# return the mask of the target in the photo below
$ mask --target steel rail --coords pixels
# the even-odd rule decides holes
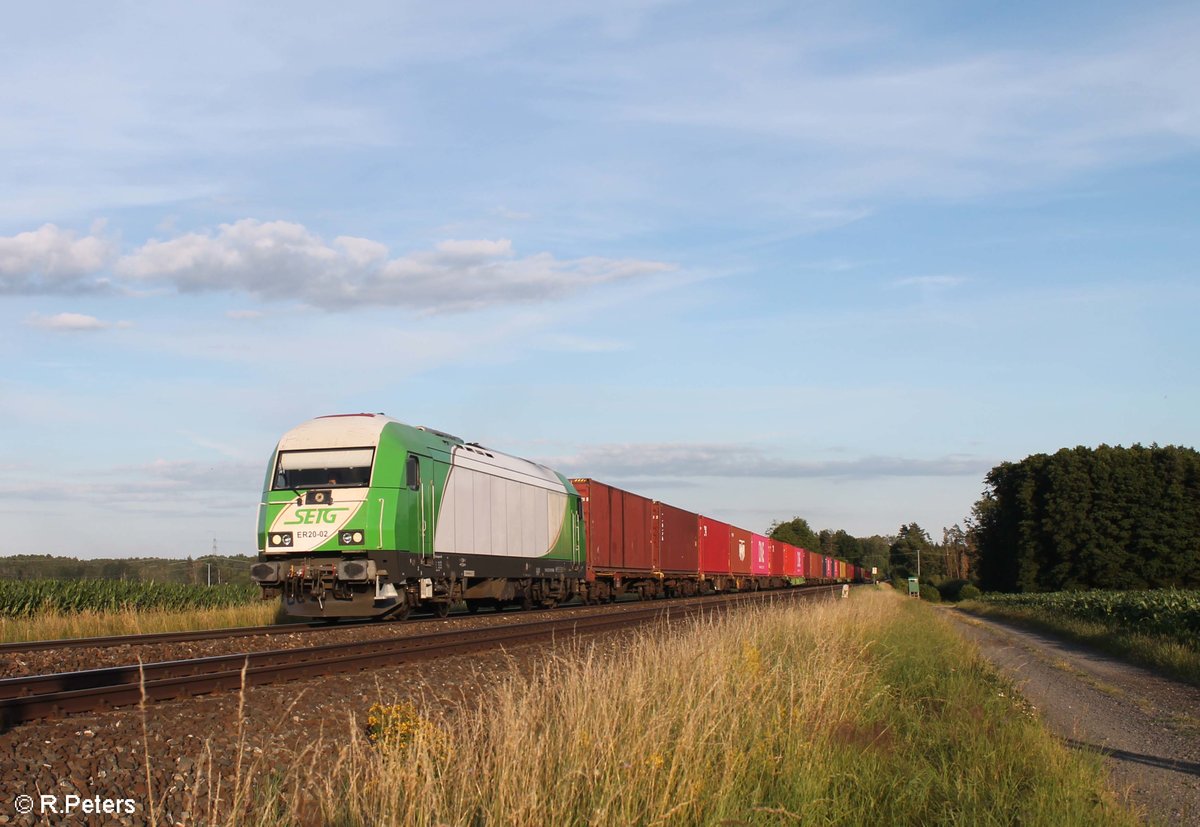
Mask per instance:
[[[253,627],[233,627],[222,629],[215,629],[78,638],[72,638],[0,643],[0,655],[14,653],[55,649],[86,648],[103,648],[124,645],[142,645],[290,633],[301,633],[363,625],[372,621],[349,620],[338,624],[331,624],[323,622],[311,623],[277,624]]]
[[[146,645],[228,639],[246,637],[304,633],[353,628],[395,622],[386,618],[346,618],[334,623],[324,621],[287,623],[250,627],[234,627],[215,629],[74,638],[52,639],[0,643],[0,656],[53,649],[106,648],[127,645]],[[404,623],[440,622],[444,618],[430,617],[408,618]],[[568,604],[555,609],[577,609],[586,608],[585,604]],[[821,589],[828,586],[799,586],[793,590]],[[702,599],[706,596],[696,596],[679,600]]]
[[[517,645],[643,624],[657,619],[674,620],[707,613],[716,613],[750,603],[814,598],[840,592],[837,586],[728,595],[713,601],[688,603],[625,604],[634,608],[580,616],[545,618],[512,624],[439,631],[348,644],[342,643],[117,667],[0,680],[0,732],[24,722],[138,704],[144,701],[161,701],[284,681],[309,678],[331,673],[391,665],[509,645]]]

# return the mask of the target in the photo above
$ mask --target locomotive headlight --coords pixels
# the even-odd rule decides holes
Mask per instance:
[[[362,545],[364,540],[364,534],[361,530],[349,529],[344,529],[338,532],[339,544],[349,546]]]
[[[290,548],[293,544],[293,536],[292,532],[270,532],[268,540],[269,544],[272,548],[283,549]]]

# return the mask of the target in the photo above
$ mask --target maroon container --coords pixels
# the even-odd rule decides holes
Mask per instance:
[[[659,502],[654,502],[654,515],[657,526],[655,560],[660,571],[666,574],[686,574],[695,576],[700,570],[698,539],[699,527],[699,518],[697,514]]]
[[[807,560],[808,564],[806,574],[806,578],[813,579],[820,579],[824,577],[822,554],[808,550],[807,555]]]
[[[582,499],[587,543],[587,564],[589,577],[598,572],[654,572],[653,543],[653,502],[647,498],[589,479],[572,480]]]
[[[753,556],[752,541],[752,532],[732,526],[730,530],[729,553],[730,566],[733,574],[751,575],[752,571]]]
[[[700,516],[698,520],[698,540],[700,563],[700,571],[707,576],[730,574],[730,525],[707,517]]]
[[[790,547],[781,541],[769,540],[770,566],[770,574],[774,577],[780,577],[784,576],[785,561],[785,550]]]

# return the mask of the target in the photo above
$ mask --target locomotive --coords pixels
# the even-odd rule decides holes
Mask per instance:
[[[265,598],[280,597],[288,615],[312,618],[403,618],[416,608],[445,617],[453,605],[463,602],[472,613],[483,606],[551,607],[574,597],[590,603],[632,594],[643,598],[850,580],[857,572],[853,566],[588,479],[569,479],[547,467],[427,427],[407,425],[380,413],[319,416],[284,433],[271,457],[258,510],[258,559],[250,569]]]

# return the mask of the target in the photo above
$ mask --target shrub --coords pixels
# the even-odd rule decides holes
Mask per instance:
[[[959,592],[957,599],[961,601],[966,600],[978,600],[982,595],[980,589],[969,583],[964,585]]]
[[[937,588],[928,584],[920,584],[920,599],[933,603],[941,603],[941,596]]]
[[[942,599],[948,601],[956,601],[960,599],[960,590],[969,583],[962,579],[951,579],[938,584],[937,588]]]

